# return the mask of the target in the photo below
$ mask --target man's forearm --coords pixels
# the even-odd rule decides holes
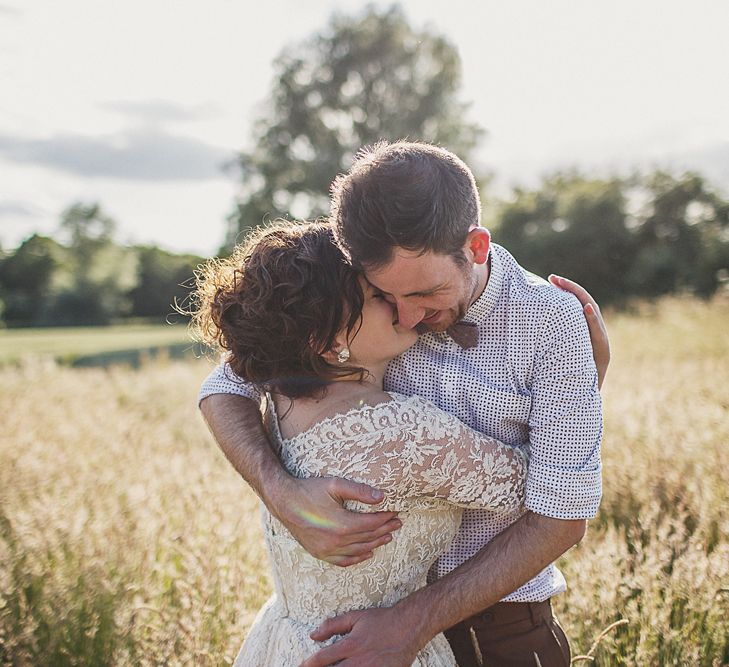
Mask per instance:
[[[469,560],[436,582],[416,592],[397,604],[412,621],[412,626],[423,645],[438,633],[496,603],[531,579],[570,548],[580,541],[586,529],[586,520],[569,521],[554,519],[530,512],[497,536]]]
[[[201,412],[218,444],[226,457],[235,469],[256,492],[269,507],[276,505],[269,503],[278,488],[285,484],[289,477],[272,448],[263,428],[261,416],[258,406],[253,400],[240,396],[225,394],[214,394],[203,399],[200,405]]]

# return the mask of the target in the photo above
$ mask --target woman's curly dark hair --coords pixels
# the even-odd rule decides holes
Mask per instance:
[[[358,367],[329,362],[322,356],[333,348],[336,335],[344,328],[349,341],[359,326],[364,298],[357,272],[350,266],[334,241],[334,228],[327,222],[296,223],[289,221],[277,221],[268,227],[255,231],[225,260],[211,260],[197,271],[191,326],[196,338],[226,350],[228,364],[238,376],[263,388],[294,398],[324,393],[327,384],[338,377],[354,375],[364,379],[367,371]]]

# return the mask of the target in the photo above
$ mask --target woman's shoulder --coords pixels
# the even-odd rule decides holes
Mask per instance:
[[[381,391],[364,393],[345,397],[329,397],[326,408],[315,415],[307,415],[303,421],[308,422],[305,427],[296,430],[296,434],[287,437],[280,431],[283,442],[311,445],[313,441],[323,446],[340,441],[349,441],[354,437],[358,439],[364,435],[395,427],[401,422],[403,412],[409,409],[407,398]]]
[[[463,426],[456,418],[442,410],[430,401],[416,395],[408,396],[394,392],[382,392],[381,395],[362,396],[358,401],[342,402],[332,414],[323,415],[307,428],[292,437],[282,439],[290,444],[308,448],[314,445],[328,447],[344,443],[361,442],[362,438],[375,437],[384,437],[396,439],[403,437],[407,439],[422,438],[432,439],[455,433]]]

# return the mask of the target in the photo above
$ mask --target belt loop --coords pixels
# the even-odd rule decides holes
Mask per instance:
[[[472,645],[477,662],[479,667],[483,667],[483,658],[478,637],[475,630],[473,626],[469,626],[469,632]]]
[[[537,619],[537,615],[535,609],[536,603],[529,602],[527,603],[529,611],[530,617],[533,627],[535,627],[539,624]]]

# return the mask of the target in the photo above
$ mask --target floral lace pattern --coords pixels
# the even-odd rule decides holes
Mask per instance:
[[[357,609],[392,605],[426,583],[427,572],[440,553],[446,549],[458,530],[463,507],[479,508],[498,513],[511,512],[523,503],[527,461],[526,452],[478,433],[424,399],[393,394],[391,401],[372,406],[364,406],[322,421],[290,439],[282,438],[271,400],[267,414],[270,429],[285,467],[297,477],[336,476],[367,483],[384,491],[385,500],[376,507],[350,502],[350,508],[360,511],[397,510],[403,524],[390,543],[377,549],[372,559],[348,568],[337,567],[311,557],[278,520],[262,507],[264,532],[273,571],[274,595],[261,610],[237,658],[236,666],[295,666],[324,645],[309,639],[309,633],[327,618]],[[456,664],[444,636],[438,635],[419,654],[415,664],[424,667],[452,667]]]

